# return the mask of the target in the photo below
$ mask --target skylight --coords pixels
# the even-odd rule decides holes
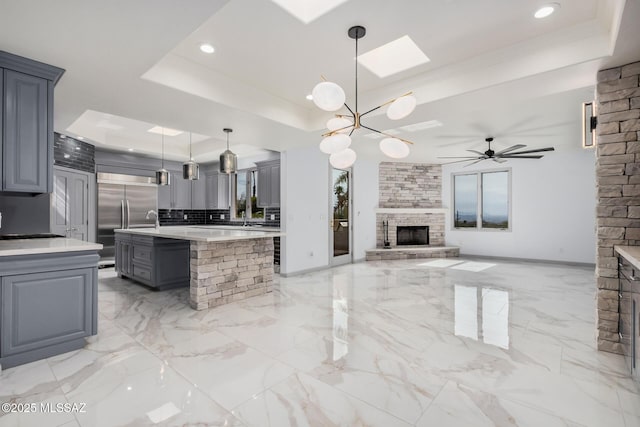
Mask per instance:
[[[272,2],[276,4],[301,21],[306,24],[311,22],[321,16],[348,0],[272,0]]]
[[[358,62],[382,79],[389,76],[425,63],[431,61],[426,55],[413,41],[407,34],[400,38],[358,56]]]
[[[162,135],[163,134],[166,136],[175,136],[179,135],[183,133],[183,131],[178,130],[170,128],[157,126],[155,126],[148,130],[149,133],[153,133]]]

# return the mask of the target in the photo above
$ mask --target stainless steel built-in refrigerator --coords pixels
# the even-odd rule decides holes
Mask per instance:
[[[98,224],[97,234],[99,243],[104,246],[100,253],[101,259],[101,264],[113,263],[115,250],[114,243],[114,229],[155,227],[155,217],[146,218],[148,210],[157,210],[157,186],[154,179],[150,177],[105,173],[97,173],[98,189],[98,210],[97,214]]]

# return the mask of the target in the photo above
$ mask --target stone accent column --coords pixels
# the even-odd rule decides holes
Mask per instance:
[[[617,258],[613,249],[613,245],[640,245],[640,61],[628,65],[598,72],[597,97],[597,113],[598,117],[596,157],[597,203],[597,331],[597,345],[599,350],[622,353],[618,335],[618,287]]]
[[[274,269],[273,264],[274,245],[273,238],[257,238],[232,241],[216,242],[208,242],[192,241],[190,249],[190,266],[191,270],[190,301],[191,307],[197,310],[201,310],[262,294],[272,291]]]

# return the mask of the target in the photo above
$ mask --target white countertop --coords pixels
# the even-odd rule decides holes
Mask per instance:
[[[628,261],[635,267],[640,270],[640,246],[620,246],[616,245],[614,248],[616,252],[622,256]]]
[[[28,239],[0,240],[0,256],[30,255],[35,254],[85,251],[96,251],[102,249],[103,245],[79,240],[60,237],[61,238],[42,238]]]
[[[118,229],[114,231],[117,233],[124,233],[136,235],[141,235],[183,240],[209,242],[269,238],[284,236],[278,229],[263,227],[244,227],[222,226],[165,226],[160,228]]]

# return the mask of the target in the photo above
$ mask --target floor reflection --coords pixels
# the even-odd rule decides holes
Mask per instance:
[[[455,335],[483,341],[484,343],[506,349],[509,349],[509,292],[491,288],[454,285],[454,302],[455,316],[454,331]]]
[[[348,280],[335,280],[340,278],[334,276],[333,285],[333,300],[332,304],[333,322],[333,330],[332,334],[333,340],[333,361],[337,361],[348,354],[348,322],[349,318],[348,295]]]

